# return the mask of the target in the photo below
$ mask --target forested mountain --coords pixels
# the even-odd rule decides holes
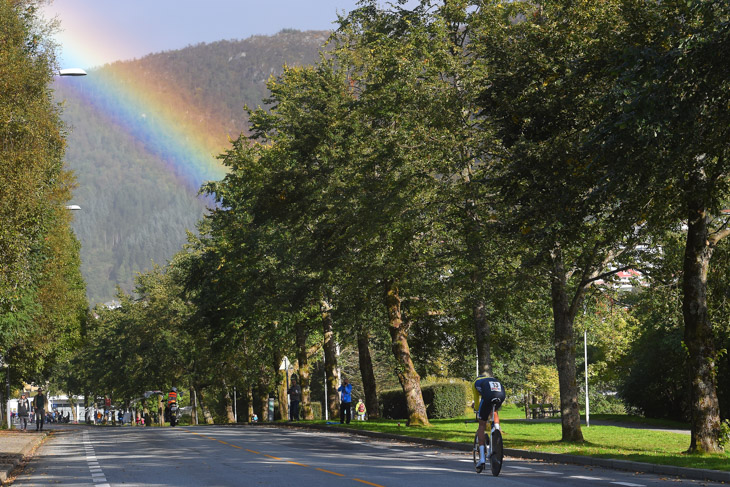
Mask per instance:
[[[163,265],[185,242],[186,230],[194,231],[209,202],[197,196],[197,185],[186,179],[188,161],[166,157],[165,149],[190,143],[199,146],[211,161],[229,146],[229,137],[236,137],[246,126],[244,105],[260,105],[267,92],[265,85],[270,76],[281,72],[283,65],[300,65],[314,62],[329,33],[286,30],[274,36],[257,36],[242,40],[230,40],[191,46],[178,50],[152,54],[138,60],[117,63],[90,70],[85,78],[59,79],[55,85],[57,98],[64,103],[64,118],[70,129],[66,158],[68,166],[75,172],[78,184],[72,202],[83,208],[75,214],[74,228],[82,244],[82,267],[91,303],[112,300],[117,285],[129,291],[136,273],[149,268],[153,261]],[[143,125],[149,113],[155,111],[176,136]],[[129,110],[135,100],[139,106]]]

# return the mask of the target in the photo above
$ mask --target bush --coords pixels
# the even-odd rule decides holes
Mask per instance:
[[[682,349],[683,332],[680,328],[668,329],[647,329],[634,344],[629,356],[631,362],[629,372],[618,384],[618,394],[630,412],[652,418],[660,418],[687,422],[690,418],[690,399],[691,395],[690,384],[686,377],[686,352]]]
[[[323,410],[322,403],[317,401],[312,401],[314,402],[310,402],[311,410],[312,408],[313,418],[315,420],[321,420],[323,417]]]
[[[426,385],[423,389],[424,402],[427,404],[427,414],[430,419],[439,419],[457,417],[464,415],[468,396],[464,381],[454,381],[452,382],[443,382]]]
[[[459,379],[446,379],[441,382],[422,384],[422,391],[428,419],[436,419],[458,417],[465,414],[469,400],[470,383]],[[399,419],[408,419],[408,414],[405,396],[402,389],[393,389],[380,392],[379,401],[381,409],[384,418]]]
[[[393,389],[382,391],[379,396],[379,402],[381,413],[383,418],[398,419],[407,419],[408,417],[406,401],[402,389]]]

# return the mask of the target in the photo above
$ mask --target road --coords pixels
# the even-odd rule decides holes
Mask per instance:
[[[582,486],[601,487],[635,487],[667,485],[721,485],[603,469],[545,463],[507,458],[501,475],[497,478],[485,473],[476,475],[470,455],[455,451],[341,434],[282,428],[217,426],[162,428],[66,426],[57,428],[52,438],[44,444],[22,474],[13,483],[13,487],[29,487],[55,485],[79,487],[142,486],[295,486],[355,487],[372,486],[394,487],[407,486],[431,487],[472,486],[529,486],[552,487]]]

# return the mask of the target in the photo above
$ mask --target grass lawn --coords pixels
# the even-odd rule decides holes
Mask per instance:
[[[676,466],[730,471],[730,452],[710,455],[689,455],[684,452],[689,448],[690,435],[633,428],[593,425],[589,428],[582,427],[585,443],[561,443],[561,426],[559,422],[554,423],[525,421],[523,411],[513,406],[506,406],[501,412],[500,417],[505,447],[525,450],[618,459]],[[348,426],[353,429],[359,429],[449,441],[471,443],[477,426],[472,417],[466,417],[431,421],[432,426],[428,428],[411,428],[405,426],[405,421],[389,420],[354,421]],[[638,422],[634,417],[615,415],[592,415],[591,419],[618,422]],[[686,428],[686,425],[668,422],[658,422],[662,427]]]

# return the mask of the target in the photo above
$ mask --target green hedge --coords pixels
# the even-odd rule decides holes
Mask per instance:
[[[421,388],[429,419],[451,418],[463,416],[470,401],[470,383],[459,379],[447,379],[440,382],[422,384]],[[393,389],[380,392],[379,400],[383,417],[394,419],[407,419],[408,415],[405,397],[402,389]]]

